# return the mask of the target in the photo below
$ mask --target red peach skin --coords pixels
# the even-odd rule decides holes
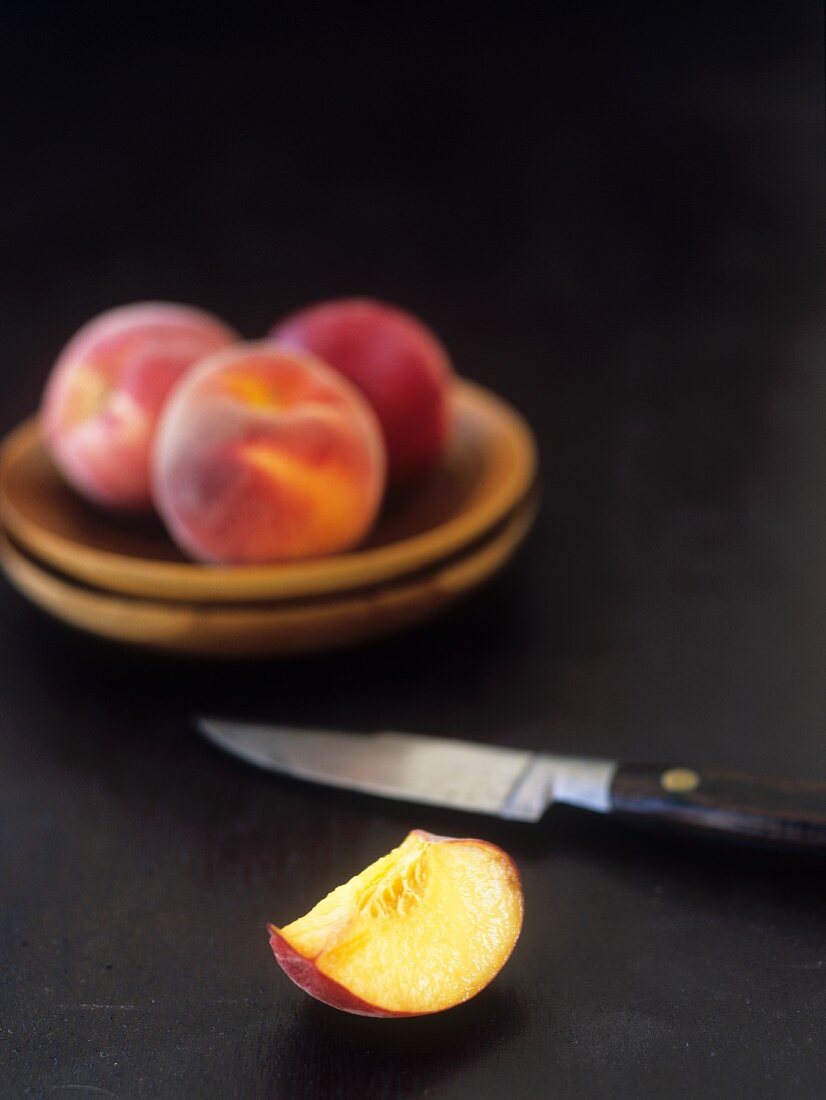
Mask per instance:
[[[208,357],[176,388],[161,417],[154,452],[154,499],[172,537],[189,556],[207,563],[261,563],[327,554],[352,548],[364,538],[378,513],[385,485],[385,459],[379,426],[365,399],[344,379],[311,356],[265,344],[241,344]]]
[[[453,372],[449,357],[433,332],[414,316],[396,307],[365,299],[342,299],[312,306],[285,319],[273,328],[269,337],[284,345],[313,353],[353,382],[364,394],[376,412],[383,431],[388,458],[388,478],[393,485],[417,481],[439,462],[444,452],[450,432],[450,400]]]
[[[41,427],[46,444],[62,476],[81,494],[98,504],[128,513],[151,510],[149,455],[156,422],[170,390],[196,361],[238,339],[232,330],[215,317],[191,307],[167,303],[137,303],[105,312],[83,326],[61,353],[47,383],[41,410]]]

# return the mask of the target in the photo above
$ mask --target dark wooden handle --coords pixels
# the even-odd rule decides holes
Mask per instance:
[[[766,843],[772,846],[805,850],[822,849],[826,854],[826,784],[763,777],[732,771],[632,764],[620,766],[612,784],[612,812],[668,823],[705,834],[745,838]]]

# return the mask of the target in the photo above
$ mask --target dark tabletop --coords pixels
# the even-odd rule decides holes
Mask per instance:
[[[376,294],[420,312],[442,334],[462,372],[498,390],[527,414],[540,440],[545,494],[538,527],[509,570],[439,623],[369,649],[294,663],[207,664],[151,658],[91,641],[49,621],[2,583],[0,602],[0,1096],[196,1097],[822,1097],[826,1088],[826,905],[822,868],[661,838],[560,807],[536,827],[384,802],[279,780],[225,758],[194,735],[189,716],[204,711],[354,729],[396,728],[615,757],[826,777],[826,388],[823,332],[824,153],[822,5],[799,2],[580,10],[557,15],[378,6],[371,13],[272,10],[264,22],[234,10],[172,21],[160,6],[6,3],[0,15],[0,333],[0,427],[29,414],[60,344],[88,315],[139,297],[192,301],[219,312],[251,337],[306,300],[354,292]],[[525,879],[526,927],[500,979],[471,1003],[438,1017],[393,1022],[345,1016],[308,999],[274,965],[264,922],[287,922],[417,827],[492,839],[513,854]]]

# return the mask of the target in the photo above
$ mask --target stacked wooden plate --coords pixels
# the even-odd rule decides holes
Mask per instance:
[[[0,561],[8,578],[30,600],[63,621],[99,636],[157,649],[207,655],[294,654],[329,649],[390,634],[432,616],[481,584],[505,563],[530,529],[537,507],[537,461],[534,440],[525,422],[502,399],[465,381],[457,388],[455,435],[445,463],[422,487],[389,501],[370,539],[356,551],[330,557],[264,566],[209,567],[186,561],[159,525],[119,521],[85,503],[61,481],[41,443],[35,420],[26,421],[7,437],[0,456]]]

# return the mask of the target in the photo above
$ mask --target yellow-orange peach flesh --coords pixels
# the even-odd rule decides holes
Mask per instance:
[[[140,303],[110,310],[87,323],[67,345],[52,370],[43,398],[41,425],[46,444],[61,474],[76,490],[95,503],[121,511],[146,511],[151,508],[150,451],[157,420],[171,389],[198,360],[238,339],[219,319],[191,307],[167,303]]]
[[[158,428],[153,461],[155,504],[173,537],[189,556],[210,563],[259,563],[327,554],[351,548],[363,539],[376,517],[384,487],[384,455],[379,426],[365,399],[347,381],[310,356],[267,344],[246,344],[222,351],[204,361],[177,387],[165,409]]]
[[[324,898],[307,915],[280,929],[270,925],[271,945],[278,961],[289,977],[308,993],[337,1008],[364,1015],[405,1016],[437,1012],[467,1000],[482,990],[500,971],[516,943],[522,924],[523,900],[519,877],[513,861],[499,848],[482,840],[442,838],[417,829],[397,848]]]

